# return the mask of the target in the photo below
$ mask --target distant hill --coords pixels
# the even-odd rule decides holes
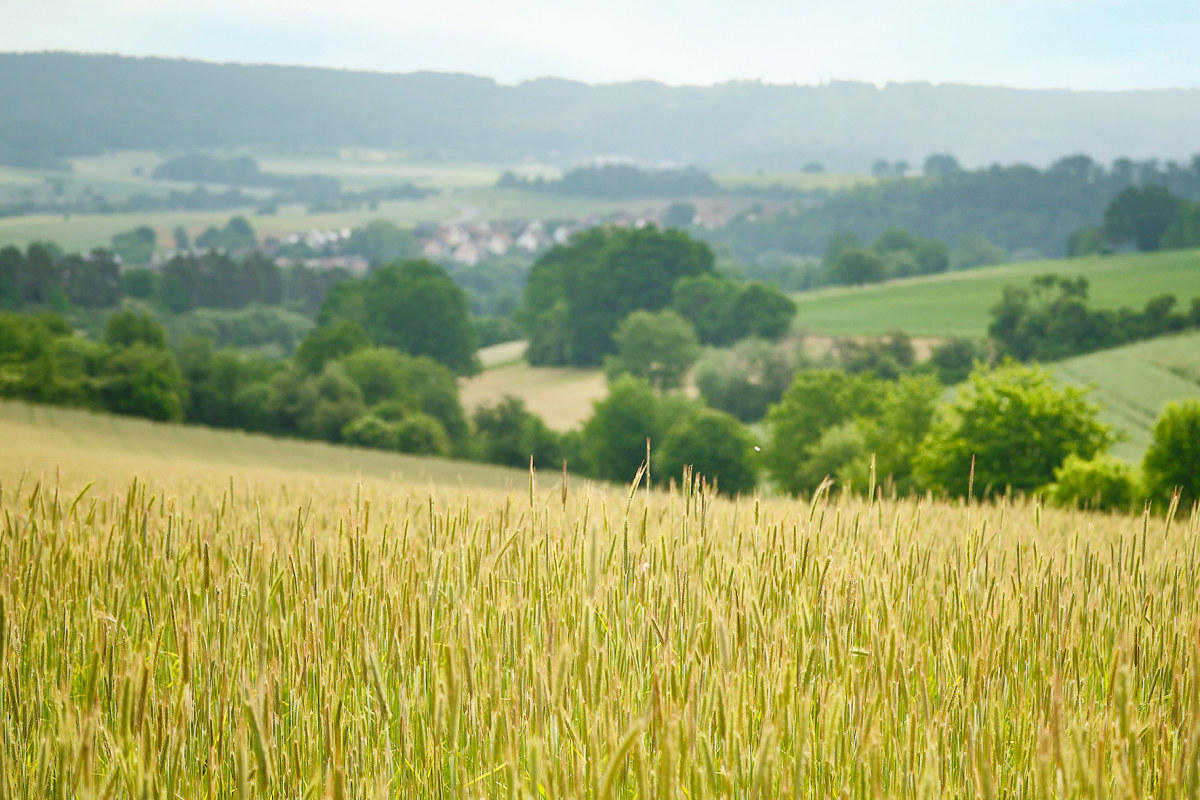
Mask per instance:
[[[834,335],[878,335],[899,329],[915,336],[984,336],[991,320],[990,309],[1000,301],[1005,285],[1026,285],[1037,275],[1087,276],[1091,308],[1114,309],[1126,306],[1139,308],[1156,295],[1175,294],[1182,308],[1189,307],[1193,298],[1200,298],[1200,250],[1176,250],[1142,254],[1125,254],[1009,264],[899,280],[858,288],[836,287],[794,295],[798,308],[795,326],[812,333]]]
[[[111,150],[144,149],[168,152],[249,146],[306,149],[358,146],[406,150],[416,157],[511,161],[529,156],[570,166],[596,156],[625,156],[653,164],[697,165],[712,170],[797,170],[813,160],[835,170],[863,170],[877,158],[904,159],[918,165],[931,152],[952,152],[967,166],[998,162],[1046,163],[1068,152],[1085,152],[1104,161],[1120,156],[1184,158],[1196,150],[1200,125],[1200,90],[1073,92],[908,83],[883,87],[842,81],[820,86],[781,86],[742,81],[709,87],[670,87],[649,81],[595,86],[558,79],[542,79],[504,87],[487,78],[437,73],[387,74],[298,67],[215,64],[191,61],[57,53],[0,54],[0,163],[46,166],[70,157]]]
[[[1149,444],[1154,423],[1166,402],[1200,396],[1200,332],[1158,338],[1109,350],[1095,352],[1049,365],[1059,382],[1092,387],[1090,399],[1102,405],[1100,418],[1128,436],[1114,447],[1114,454],[1136,463],[1140,462]]]

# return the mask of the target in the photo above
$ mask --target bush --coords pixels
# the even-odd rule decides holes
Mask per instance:
[[[158,349],[166,349],[166,334],[164,328],[149,316],[126,310],[114,314],[108,318],[103,341],[112,348],[124,348],[139,344]]]
[[[975,367],[976,362],[988,361],[988,350],[983,344],[967,338],[951,337],[933,349],[928,365],[935,373],[942,384],[949,386],[955,385],[965,380]]]
[[[167,320],[172,343],[191,335],[210,339],[218,348],[228,346],[239,348],[264,348],[281,356],[289,355],[313,328],[312,320],[304,315],[276,306],[256,305],[240,309],[197,309]]]
[[[858,473],[863,471],[857,466],[864,462],[869,462],[869,455],[864,437],[858,425],[852,420],[825,429],[817,440],[804,448],[794,476],[794,484],[807,490],[815,490],[827,477],[848,486],[857,482]]]
[[[524,337],[524,332],[518,323],[509,317],[495,316],[486,316],[484,317],[476,317],[473,321],[477,334],[479,347],[486,347],[498,344],[519,340]]]
[[[687,321],[674,311],[651,312],[640,310],[632,313],[621,322],[613,336],[617,349],[617,355],[606,358],[606,371],[610,380],[626,374],[646,380],[659,391],[678,389],[701,351],[695,332]]]
[[[522,399],[507,395],[499,404],[479,407],[474,414],[474,423],[480,451],[479,455],[484,461],[518,467],[527,467],[532,456],[536,465],[551,467],[565,457],[559,435],[547,428],[541,418],[527,411]]]
[[[594,413],[584,424],[581,434],[581,447],[588,469],[596,478],[616,482],[629,482],[646,458],[647,438],[655,448],[663,441],[673,422],[681,418],[688,407],[687,402],[671,403],[657,396],[651,386],[645,381],[626,375],[617,379],[611,384],[608,396],[594,405]]]
[[[323,326],[341,320],[358,323],[373,344],[392,347],[412,355],[427,355],[463,375],[478,371],[476,329],[470,318],[466,294],[449,276],[442,267],[425,260],[389,264],[374,271],[369,277],[348,280],[333,286],[326,295],[317,322]]]
[[[295,362],[306,374],[320,374],[326,363],[349,355],[357,350],[370,346],[370,341],[360,325],[356,322],[349,320],[338,320],[312,330],[300,343],[295,356]]]
[[[367,413],[358,417],[346,425],[342,432],[342,437],[345,442],[359,446],[383,450],[398,450],[398,435],[397,426],[384,420],[372,413]]]
[[[870,375],[850,375],[839,369],[805,370],[797,374],[792,384],[779,403],[771,408],[766,418],[770,436],[764,459],[770,474],[782,490],[797,494],[815,489],[823,475],[814,482],[813,471],[805,467],[809,457],[805,450],[820,440],[827,429],[862,416],[871,416],[877,412],[886,395],[886,383]]]
[[[1166,503],[1177,489],[1180,493],[1180,506],[1187,509],[1200,500],[1200,400],[1188,399],[1166,404],[1154,426],[1151,444],[1144,457],[1142,470],[1147,490],[1151,496]]]
[[[709,350],[701,359],[695,369],[695,383],[704,401],[708,406],[731,414],[744,422],[756,422],[765,415],[770,404],[778,402],[790,384],[797,367],[798,355],[760,339],[745,339],[730,350]]]
[[[918,484],[931,488],[937,488],[959,497],[967,494],[974,457],[974,490],[977,496],[988,496],[1009,487],[1030,492],[1054,480],[1054,471],[1073,453],[1087,460],[1105,451],[1113,440],[1109,428],[1096,419],[1098,407],[1086,401],[1086,391],[1075,387],[1058,388],[1047,370],[1008,362],[994,369],[982,368],[973,372],[952,403],[943,408],[917,453],[915,469]]]
[[[181,421],[187,397],[185,384],[176,363],[168,351],[138,341],[129,346],[114,352],[106,360],[103,368],[101,394],[106,409],[115,413],[141,417],[162,421]]]
[[[679,230],[659,231],[652,226],[640,229],[595,228],[575,234],[569,245],[552,248],[535,263],[530,272],[519,319],[529,333],[531,342],[527,356],[531,363],[568,364],[587,366],[603,363],[603,357],[616,351],[613,335],[621,321],[635,310],[659,310],[671,303],[673,288],[680,278],[713,272],[714,255],[707,245],[693,240]]]
[[[737,332],[731,318],[734,303],[738,296],[738,287],[732,280],[713,274],[703,274],[679,279],[673,287],[672,308],[692,324],[701,342],[712,345],[726,345],[738,339]]]
[[[859,285],[883,281],[886,275],[884,260],[873,251],[858,247],[849,247],[842,251],[832,266],[831,273],[832,280],[836,283],[847,285]]]
[[[451,452],[451,444],[445,428],[436,418],[422,412],[415,412],[407,416],[397,425],[396,434],[397,447],[401,452],[420,455],[449,456]]]
[[[862,433],[865,455],[852,469],[838,473],[841,478],[853,477],[856,485],[866,488],[868,481],[871,454],[875,456],[877,484],[883,485],[890,483],[899,493],[907,493],[914,489],[913,464],[922,443],[932,426],[942,387],[933,376],[904,376],[897,381],[886,384],[884,394],[876,413],[857,418],[857,428]]]
[[[1063,464],[1054,471],[1055,481],[1047,487],[1047,496],[1055,505],[1104,511],[1113,510],[1129,511],[1138,500],[1139,491],[1131,465],[1111,456],[1102,455],[1086,460],[1072,453],[1064,460]]]
[[[1094,226],[1085,226],[1072,233],[1067,242],[1066,253],[1067,257],[1078,257],[1109,254],[1113,253],[1113,247],[1105,240],[1103,231]]]
[[[685,466],[692,466],[694,474],[705,476],[722,494],[733,495],[751,491],[756,484],[756,472],[754,464],[753,442],[746,428],[732,416],[718,411],[704,409],[692,414],[671,428],[664,441],[656,461],[651,462],[659,481],[669,476],[679,479]]]
[[[952,255],[951,264],[953,269],[965,269],[1003,263],[1008,260],[1008,255],[1006,250],[990,241],[987,237],[981,234],[969,234],[959,238],[958,246]]]
[[[753,282],[741,286],[734,301],[731,315],[737,330],[736,338],[741,339],[748,335],[770,340],[776,340],[788,331],[796,311],[796,304],[777,288],[768,284]]]

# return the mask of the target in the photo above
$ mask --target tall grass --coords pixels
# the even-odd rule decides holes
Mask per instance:
[[[319,487],[223,485],[163,474],[156,483],[87,487],[30,478],[0,490],[0,797],[545,798],[858,797],[1196,797],[1200,787],[1200,567],[1197,516],[1131,518],[1045,510],[1021,501],[980,507],[820,495],[811,502],[722,500],[695,486],[660,494],[545,485],[508,493],[329,480]]]

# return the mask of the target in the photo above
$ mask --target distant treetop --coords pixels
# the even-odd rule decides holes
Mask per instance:
[[[644,197],[674,198],[719,193],[720,188],[707,173],[695,168],[648,170],[628,165],[606,165],[598,167],[580,167],[565,173],[561,179],[547,181],[540,177],[530,180],[506,171],[497,182],[497,188],[522,188],[551,193],[613,199]]]

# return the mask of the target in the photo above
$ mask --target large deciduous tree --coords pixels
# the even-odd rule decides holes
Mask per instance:
[[[637,309],[659,310],[671,303],[674,284],[681,278],[713,272],[714,257],[709,247],[676,230],[662,231],[649,227],[641,229],[598,228],[578,234],[569,245],[554,248],[536,263],[531,272],[520,317],[531,338],[528,356],[533,363],[587,366],[601,364],[603,357],[616,351],[613,335],[620,321]]]

